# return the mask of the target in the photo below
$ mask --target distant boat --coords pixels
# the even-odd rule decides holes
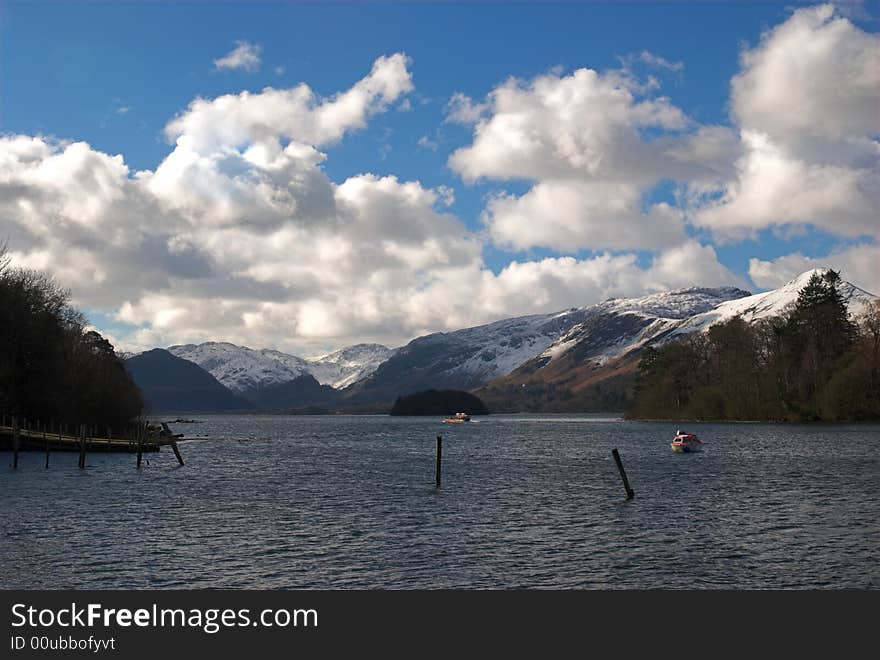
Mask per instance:
[[[684,433],[679,430],[671,444],[672,451],[676,453],[692,453],[702,451],[702,447],[703,443],[693,433]]]
[[[444,423],[462,423],[471,421],[470,415],[464,412],[457,412],[453,417],[444,419]]]

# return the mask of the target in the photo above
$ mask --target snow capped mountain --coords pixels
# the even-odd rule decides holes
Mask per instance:
[[[535,359],[543,366],[578,346],[578,359],[593,358],[597,364],[640,347],[678,327],[683,319],[705,312],[729,301],[735,301],[749,295],[748,291],[732,287],[712,288],[698,288],[694,287],[635,298],[624,299],[612,298],[587,309],[587,318],[550,346]]]
[[[778,289],[724,302],[710,310],[687,319],[676,328],[673,334],[677,335],[706,330],[713,325],[726,321],[738,315],[750,323],[759,320],[781,315],[797,300],[800,290],[805,287],[814,273],[824,275],[830,269],[824,268],[817,268],[803,273]],[[851,317],[856,318],[867,311],[877,297],[845,281],[840,281],[840,291],[847,304]]]
[[[310,374],[321,384],[339,389],[371,373],[395,351],[379,344],[359,344],[325,355],[306,359],[269,349],[253,349],[224,342],[207,342],[196,345],[191,344],[172,346],[167,351],[178,357],[194,362],[210,373],[219,381],[234,392],[249,392],[287,383],[305,374]]]
[[[748,322],[781,315],[796,301],[800,290],[805,286],[814,272],[825,274],[828,269],[818,268],[802,274],[776,290],[752,295],[748,292],[735,288],[692,288],[660,293],[633,299],[609,299],[590,308],[589,318],[548,347],[537,359],[542,367],[577,347],[577,358],[581,361],[588,358],[597,365],[646,345],[663,343],[677,336],[706,330],[714,324],[724,322],[738,315]],[[841,281],[840,289],[852,316],[856,317],[866,311],[876,297],[849,283]]]
[[[557,396],[555,388],[570,393],[596,387],[609,372],[621,378],[634,370],[638,348],[657,346],[685,333],[699,332],[739,314],[749,322],[785,313],[815,271],[806,272],[777,290],[753,295],[739,288],[689,288],[632,298],[613,298],[589,307],[575,308],[556,313],[518,317],[446,333],[437,333],[417,338],[398,350],[375,344],[358,344],[325,355],[301,358],[270,349],[257,350],[220,342],[169,347],[171,354],[195,362],[232,391],[255,396],[284,384],[284,397],[307,386],[318,392],[318,384],[335,388],[346,401],[356,404],[395,400],[398,396],[432,388],[473,389],[489,386],[509,401],[512,388],[525,388],[539,383],[546,404]],[[845,281],[839,285],[854,317],[864,312],[877,298]]]
[[[559,313],[520,317],[497,321],[489,324],[446,333],[437,333],[417,338],[401,348],[371,374],[350,388],[350,394],[357,401],[393,399],[400,395],[433,388],[473,389],[508,373],[524,361],[542,351],[560,336],[583,319],[584,310],[573,309]]]
[[[225,386],[231,390],[239,393],[288,382],[308,372],[308,363],[303,359],[277,351],[267,349],[257,350],[224,342],[208,342],[197,345],[192,344],[172,346],[167,349],[172,355],[194,362],[210,373]]]
[[[308,371],[317,379],[319,383],[329,385],[337,389],[341,389],[358,381],[376,370],[378,366],[394,354],[395,350],[379,344],[357,344],[325,355],[305,358]]]
[[[776,290],[753,295],[738,289],[686,289],[632,299],[611,299],[592,307],[583,322],[573,327],[539,355],[519,366],[508,375],[493,381],[479,391],[478,395],[494,410],[527,411],[545,411],[610,410],[621,409],[631,397],[631,390],[640,357],[639,349],[648,346],[659,346],[684,334],[705,331],[712,325],[740,315],[747,323],[782,314],[797,300],[799,291],[806,285],[814,271],[808,271]],[[840,282],[839,287],[853,317],[857,317],[877,301],[876,297],[846,282]],[[827,269],[816,269],[822,275]]]

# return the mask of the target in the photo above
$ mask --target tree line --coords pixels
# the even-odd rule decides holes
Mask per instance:
[[[647,419],[757,420],[774,421],[855,421],[880,419],[880,306],[876,305],[859,319],[851,320],[841,292],[839,272],[814,273],[788,311],[780,317],[749,324],[739,316],[711,327],[707,332],[693,334],[655,350],[647,348],[642,357],[635,386],[635,401],[628,413],[629,417]]]
[[[97,332],[88,329],[84,316],[70,304],[70,295],[52,277],[36,270],[12,267],[7,249],[0,244],[0,411],[22,418],[75,426],[82,424],[119,429],[141,414],[143,406],[140,393],[111,344]]]

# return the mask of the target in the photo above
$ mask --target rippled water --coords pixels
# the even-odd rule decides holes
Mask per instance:
[[[0,585],[5,588],[678,588],[879,588],[880,576],[880,426],[794,426],[751,424],[694,424],[687,427],[707,442],[704,454],[674,455],[668,447],[677,425],[629,422],[592,416],[491,416],[470,424],[450,425],[433,418],[348,417],[204,416],[202,424],[171,426],[193,438],[180,444],[187,465],[179,467],[171,451],[148,455],[149,464],[137,472],[134,455],[90,453],[86,471],[77,469],[77,454],[53,454],[47,471],[42,453],[24,453],[18,471],[10,469],[11,453],[0,453],[0,552],[4,565]],[[618,446],[637,498],[627,501],[610,452]],[[434,450],[436,434],[443,433],[443,488],[434,489]]]

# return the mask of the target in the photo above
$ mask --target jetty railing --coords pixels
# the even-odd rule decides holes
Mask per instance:
[[[6,413],[0,413],[0,450],[11,450],[13,454],[12,468],[18,468],[20,451],[46,451],[45,466],[49,467],[49,459],[51,451],[79,452],[79,467],[86,468],[86,456],[88,452],[120,452],[137,454],[137,466],[141,467],[143,452],[159,452],[162,446],[171,445],[180,466],[184,463],[176,442],[181,436],[172,434],[166,423],[161,423],[161,432],[146,420],[140,419],[122,429],[122,434],[114,437],[109,427],[102,429],[94,425],[73,425],[22,418]]]

